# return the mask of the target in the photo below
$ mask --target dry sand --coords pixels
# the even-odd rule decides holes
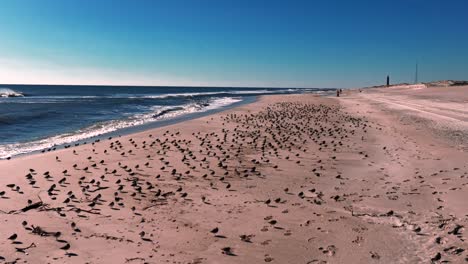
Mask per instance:
[[[465,87],[444,98],[438,96],[437,107],[431,90],[408,91],[370,89],[363,92],[346,92],[338,99],[304,95],[264,96],[258,102],[214,115],[140,133],[61,150],[0,161],[1,176],[0,181],[0,262],[35,263],[344,263],[424,263],[449,261],[453,263],[467,263],[466,227],[468,223],[468,158],[465,139],[467,116]],[[461,136],[454,139],[450,134],[461,130]]]

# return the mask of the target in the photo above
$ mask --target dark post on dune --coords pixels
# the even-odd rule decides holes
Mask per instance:
[[[390,79],[389,75],[387,75],[386,84],[387,88],[390,84]]]

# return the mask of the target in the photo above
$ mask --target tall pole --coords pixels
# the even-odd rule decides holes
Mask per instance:
[[[416,63],[415,74],[415,84],[419,83],[418,82],[418,63]]]

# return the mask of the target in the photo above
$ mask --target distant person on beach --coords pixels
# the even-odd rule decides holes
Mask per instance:
[[[336,91],[336,96],[339,97],[340,95],[340,91],[338,88]]]

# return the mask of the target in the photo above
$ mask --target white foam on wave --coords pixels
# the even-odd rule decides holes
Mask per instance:
[[[241,101],[243,99],[238,98],[228,97],[224,97],[222,98],[218,98],[211,101],[209,105],[205,108],[205,111],[216,109],[233,104]]]
[[[237,94],[258,94],[271,93],[275,93],[275,91],[261,90],[251,90],[253,91],[246,90],[242,91],[243,90],[239,91],[233,91],[228,93]],[[277,90],[276,92],[278,92]]]
[[[221,94],[232,95],[253,94],[277,93],[282,93],[294,91],[295,90],[288,89],[290,90],[270,90],[272,91],[266,90],[248,90],[226,91],[210,92],[188,93],[173,93],[157,95],[146,95],[130,97],[131,98],[152,98],[157,99],[161,98],[182,97],[191,97],[209,95],[217,95]]]
[[[138,114],[123,120],[114,120],[97,124],[77,131],[73,133],[67,133],[27,143],[19,143],[4,145],[0,145],[0,159],[50,148],[59,145],[64,145],[109,133],[122,129],[141,125],[160,120],[167,120],[192,113],[201,112],[205,112],[211,110],[218,109],[241,101],[243,99],[237,98],[224,97],[210,100],[207,104],[194,103],[176,106],[157,106],[153,107],[151,112],[143,114]]]
[[[0,88],[0,97],[23,97],[24,95],[20,92],[15,91],[9,88]]]
[[[211,95],[224,94],[229,92],[219,91],[221,92],[210,92],[190,93],[173,93],[157,95],[146,95],[130,97],[131,98],[146,98],[161,99],[175,97],[191,97],[198,96]]]

